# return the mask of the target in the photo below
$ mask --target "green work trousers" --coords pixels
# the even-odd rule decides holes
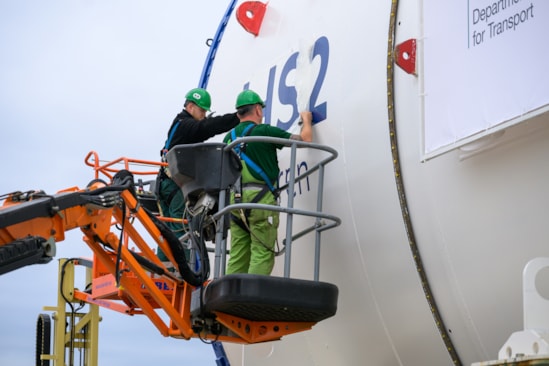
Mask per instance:
[[[161,180],[158,201],[162,216],[173,218],[182,219],[185,208],[185,201],[181,190],[174,181],[166,177]],[[184,229],[182,223],[166,222],[169,228],[179,237],[184,234]],[[159,247],[156,254],[161,261],[167,261],[168,259]]]
[[[247,222],[250,232],[243,229],[231,219],[230,230],[230,256],[226,273],[244,273],[270,275],[273,268],[275,259],[274,250],[279,223],[279,212],[255,209],[251,210]],[[249,202],[261,191],[258,189],[244,189],[242,203]],[[267,192],[257,203],[273,205],[277,205],[277,201],[271,192]],[[233,211],[233,215],[240,217],[239,211]]]

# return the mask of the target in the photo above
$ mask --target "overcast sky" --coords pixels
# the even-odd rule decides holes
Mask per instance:
[[[205,42],[214,36],[221,18],[229,4],[228,0],[195,1],[163,0],[0,0],[0,119],[2,141],[0,145],[0,194],[21,190],[41,189],[50,194],[75,185],[83,189],[93,177],[93,170],[84,164],[84,158],[91,150],[98,151],[100,159],[113,160],[122,156],[156,161],[171,121],[181,109],[186,91],[197,86],[208,49]],[[0,365],[26,366],[34,363],[36,320],[43,307],[56,305],[58,260],[54,260],[46,265],[34,265],[0,276]],[[212,348],[195,339],[188,341],[164,338],[147,318],[127,316],[101,309],[99,360],[101,365],[133,365],[158,364],[181,365],[216,365]],[[58,243],[56,258],[91,256],[91,252],[81,241],[82,234],[77,230],[68,233],[65,241]],[[215,94],[212,106],[215,111]]]

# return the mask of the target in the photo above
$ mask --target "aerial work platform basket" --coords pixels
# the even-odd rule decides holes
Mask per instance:
[[[214,278],[202,289],[195,291],[191,312],[205,316],[214,314],[218,321],[251,343],[261,340],[260,334],[252,335],[250,324],[263,323],[260,327],[262,335],[273,337],[295,326],[302,330],[307,329],[318,322],[335,315],[337,308],[338,289],[335,285],[319,281],[319,263],[320,233],[324,230],[339,225],[339,218],[321,213],[324,166],[337,156],[336,152],[319,145],[314,147],[327,150],[331,155],[298,177],[292,170],[287,184],[282,187],[289,194],[287,207],[245,203],[228,205],[228,193],[239,177],[242,166],[238,156],[232,149],[236,144],[255,141],[284,144],[291,147],[291,166],[296,166],[296,148],[305,145],[309,147],[313,144],[267,137],[246,137],[227,145],[223,143],[206,143],[174,146],[167,154],[167,160],[172,179],[179,185],[186,200],[190,200],[192,205],[215,201],[216,212],[212,214],[217,229],[215,241],[216,247]],[[288,215],[285,245],[285,272],[283,277],[242,274],[224,275],[225,260],[227,252],[225,227],[224,222],[231,210],[240,208],[263,209],[284,212]],[[312,231],[317,231],[314,280],[294,279],[290,277],[291,246],[294,239],[302,236]],[[319,171],[319,185],[316,211],[304,211],[293,208],[294,190],[296,183],[308,177],[315,171]],[[292,235],[293,215],[309,216],[313,218],[313,224],[296,235]],[[283,327],[276,322],[284,322]],[[251,322],[245,324],[241,320]]]

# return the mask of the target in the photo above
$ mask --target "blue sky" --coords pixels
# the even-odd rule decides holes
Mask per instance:
[[[188,89],[197,86],[208,49],[205,42],[213,36],[229,2],[218,0],[193,2],[172,0],[86,0],[0,0],[0,120],[2,140],[0,147],[0,194],[39,188],[50,194],[72,186],[84,187],[93,177],[93,170],[84,164],[84,158],[91,150],[98,151],[100,159],[113,160],[123,156],[148,160],[156,160],[172,119],[182,108],[184,95]],[[54,260],[48,264],[31,266],[0,276],[0,365],[27,366],[34,362],[36,320],[43,307],[56,305],[58,261]],[[99,360],[102,365],[119,365],[158,364],[215,365],[215,357],[211,347],[197,340],[185,341],[163,337],[147,319],[101,310]],[[91,257],[91,252],[81,241],[81,235],[77,230],[68,232],[65,240],[57,245],[57,258],[72,257]],[[215,111],[215,94],[212,106]]]

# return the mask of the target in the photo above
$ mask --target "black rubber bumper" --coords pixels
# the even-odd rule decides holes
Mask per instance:
[[[212,281],[205,290],[203,299],[204,311],[209,312],[220,312],[254,321],[317,322],[335,315],[337,310],[338,288],[333,284],[322,282],[260,275],[240,274],[232,274]]]

